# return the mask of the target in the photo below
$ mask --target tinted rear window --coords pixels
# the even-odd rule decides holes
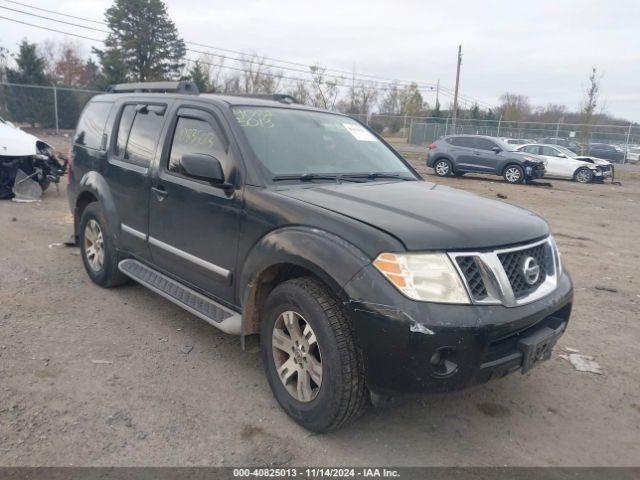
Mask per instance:
[[[455,146],[471,148],[474,147],[473,142],[473,138],[471,137],[450,137],[450,138],[446,140],[451,144]]]
[[[165,106],[149,105],[125,105],[121,115],[114,153],[125,161],[143,167],[148,167],[154,157],[156,146],[164,121]]]
[[[485,150],[490,150],[496,146],[497,146],[495,143],[487,139],[483,138],[475,138],[474,140],[473,138],[474,147],[478,149]]]
[[[109,114],[113,104],[112,102],[90,102],[84,110],[78,123],[74,138],[74,143],[80,145],[97,150],[101,148],[102,141],[102,137]]]

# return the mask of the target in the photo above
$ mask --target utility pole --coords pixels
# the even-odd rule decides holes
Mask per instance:
[[[462,48],[460,44],[459,47],[458,52],[457,67],[456,78],[454,96],[454,101],[452,117],[452,122],[454,129],[456,123],[458,104],[459,79],[460,75],[460,69],[462,58]]]
[[[437,80],[436,93],[436,98],[435,103],[436,107],[439,106],[439,95],[440,83],[440,79]]]

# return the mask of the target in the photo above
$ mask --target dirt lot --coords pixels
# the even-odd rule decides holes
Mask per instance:
[[[331,434],[313,435],[294,424],[279,408],[271,394],[261,367],[257,338],[250,338],[244,353],[235,337],[228,336],[136,284],[113,290],[100,289],[89,282],[76,249],[57,246],[71,231],[64,186],[50,191],[36,204],[0,203],[0,418],[0,465],[539,465],[638,465],[640,457],[640,257],[640,167],[628,167],[621,174],[622,186],[577,184],[553,180],[553,188],[508,185],[497,179],[466,177],[441,182],[492,198],[505,194],[505,201],[530,208],[549,220],[576,286],[574,313],[568,331],[558,344],[595,357],[605,374],[580,373],[557,355],[525,376],[518,374],[457,394],[403,397],[386,409],[373,410],[355,424]],[[436,179],[420,167],[428,180]]]

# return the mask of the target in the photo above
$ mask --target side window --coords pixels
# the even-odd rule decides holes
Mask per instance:
[[[119,157],[123,157],[131,128],[136,111],[136,105],[125,105],[120,118],[116,142],[114,150],[114,154]]]
[[[473,139],[470,137],[453,137],[450,139],[450,143],[456,146],[468,148],[472,148],[473,147],[472,142]]]
[[[486,150],[489,151],[496,146],[496,144],[484,138],[475,138],[474,140],[474,144],[475,148],[482,150]]]
[[[541,155],[549,156],[553,157],[557,157],[559,156],[558,151],[553,148],[544,146],[539,148],[541,148]]]
[[[208,122],[204,120],[187,117],[179,117],[177,121],[172,141],[171,149],[168,161],[167,168],[169,172],[181,175],[183,174],[181,161],[184,154],[197,153],[210,155],[218,159],[221,164],[226,177],[228,177],[231,169],[230,160],[227,154],[227,146],[217,128],[215,128]]]
[[[125,161],[143,167],[148,167],[154,156],[157,142],[162,128],[166,107],[153,105],[125,105],[120,119],[114,154]]]
[[[522,151],[532,154],[538,154],[539,150],[539,147],[533,145],[529,145],[520,149]]]
[[[113,104],[112,102],[92,102],[87,105],[82,114],[77,126],[74,138],[74,143],[80,145],[93,149],[99,150],[103,147],[102,142],[102,138],[107,120]]]

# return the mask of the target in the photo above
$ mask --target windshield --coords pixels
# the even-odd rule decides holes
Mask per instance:
[[[519,145],[507,143],[507,142],[500,139],[494,139],[494,140],[503,151],[518,151],[518,149]]]
[[[569,158],[574,158],[578,155],[572,151],[562,146],[560,146],[556,145],[555,148],[562,153],[563,153]]]
[[[292,175],[334,174],[338,175],[360,173],[390,173],[415,178],[405,164],[387,147],[363,126],[348,117],[322,112],[265,107],[234,107],[233,112],[237,121],[242,128],[254,153],[273,176]]]

